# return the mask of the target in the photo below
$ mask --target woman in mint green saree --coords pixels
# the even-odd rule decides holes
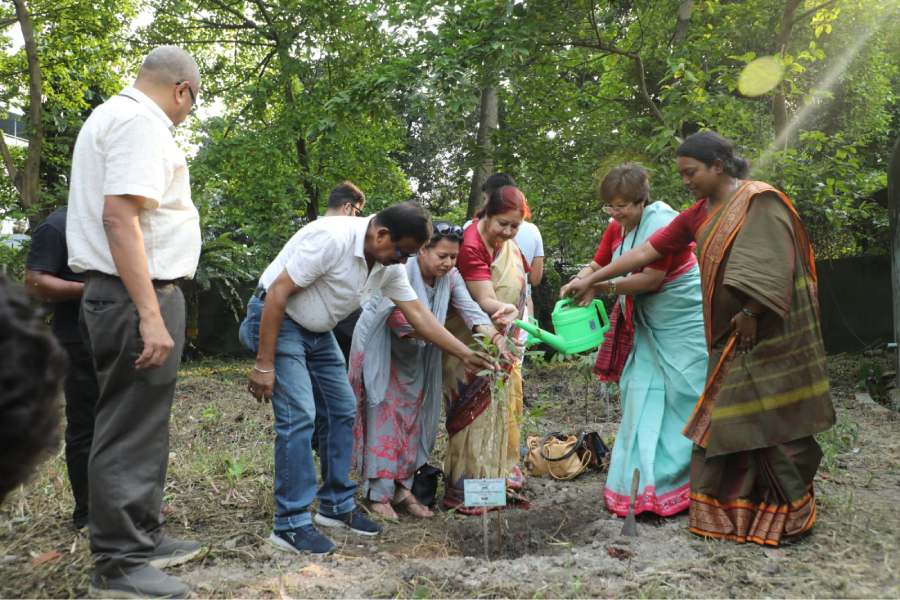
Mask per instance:
[[[614,327],[598,354],[595,372],[602,381],[619,381],[623,411],[622,420],[616,437],[604,493],[605,504],[610,511],[622,516],[627,515],[632,475],[635,468],[640,469],[640,484],[634,513],[650,512],[662,516],[670,516],[686,510],[689,504],[689,471],[692,443],[681,433],[705,382],[708,357],[704,335],[699,270],[691,247],[681,252],[667,256],[623,278],[604,284],[602,291],[619,295],[613,314]],[[592,263],[575,277],[586,277],[629,249],[643,243],[653,233],[671,222],[678,214],[664,202],[649,203],[649,185],[646,171],[638,164],[626,164],[615,168],[605,177],[600,189],[605,211],[612,217]]]
[[[733,143],[712,131],[689,135],[676,152],[678,169],[686,186],[699,200],[642,244],[567,289],[585,302],[599,282],[633,270],[697,242],[700,267],[706,340],[710,355],[707,382],[684,429],[694,446],[691,460],[689,530],[706,537],[773,546],[810,532],[817,518],[813,481],[823,453],[813,436],[833,426],[834,418],[819,319],[817,277],[812,247],[799,214],[788,196],[765,182],[745,178],[749,164],[734,153]]]

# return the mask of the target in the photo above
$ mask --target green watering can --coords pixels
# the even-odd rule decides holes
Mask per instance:
[[[541,338],[529,332],[526,341],[526,346],[532,346],[538,344],[542,342]],[[532,326],[535,330],[539,330],[539,323],[537,319],[533,316],[529,316],[527,323]]]
[[[515,320],[515,325],[529,333],[529,343],[533,337],[562,353],[573,354],[596,348],[601,345],[610,326],[604,304],[597,298],[583,308],[573,304],[570,298],[557,301],[551,316],[556,335],[541,329],[535,324],[519,320]]]

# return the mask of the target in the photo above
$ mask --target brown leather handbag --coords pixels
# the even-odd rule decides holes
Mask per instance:
[[[524,465],[532,476],[549,476],[559,480],[571,480],[591,467],[603,468],[608,450],[597,432],[581,432],[576,435],[567,435],[557,432],[552,432],[541,438],[534,436],[528,437],[526,441],[527,449]]]

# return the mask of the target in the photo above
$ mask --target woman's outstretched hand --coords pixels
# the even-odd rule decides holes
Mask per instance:
[[[491,315],[491,319],[496,327],[501,330],[505,330],[518,316],[518,310],[516,306],[512,304],[504,304]]]

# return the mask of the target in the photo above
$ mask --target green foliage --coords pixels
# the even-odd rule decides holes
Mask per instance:
[[[75,139],[82,123],[92,109],[120,90],[135,66],[135,48],[126,42],[131,20],[136,17],[139,0],[65,0],[28,0],[27,7],[32,15],[42,78],[42,118],[45,136],[41,162],[41,198],[26,216],[31,217],[36,213],[45,215],[67,201],[69,171]],[[0,52],[0,111],[11,105],[24,109],[26,129],[29,102],[28,93],[28,66],[23,48],[11,53],[8,37],[5,52]],[[17,195],[0,190],[0,211],[12,208],[18,201]],[[2,187],[10,186],[4,169]],[[13,15],[0,12],[0,19]]]
[[[822,470],[833,473],[840,467],[839,457],[849,452],[858,451],[858,448],[854,448],[859,436],[860,429],[859,424],[844,417],[839,417],[836,423],[831,429],[816,435],[816,439],[822,449],[823,455],[821,466]]]
[[[883,253],[889,246],[890,229],[886,210],[874,200],[875,193],[887,186],[887,173],[866,164],[864,146],[848,142],[843,132],[828,135],[820,131],[805,131],[800,134],[800,145],[778,153],[767,167],[763,178],[780,187],[793,199],[815,244],[817,256],[831,258],[872,253]]]
[[[235,486],[245,473],[249,465],[247,461],[239,457],[232,457],[225,460],[225,473],[229,483],[233,486]]]
[[[8,244],[4,236],[0,235],[0,274],[4,274],[9,280],[21,282],[24,281],[25,269],[25,263],[27,258],[28,248],[27,244],[21,246]]]
[[[651,171],[653,196],[681,209],[691,202],[673,166],[678,140],[701,128],[712,128],[735,140],[744,154],[758,165],[752,175],[782,187],[800,208],[820,258],[886,252],[887,212],[877,193],[885,186],[885,164],[900,122],[900,36],[890,35],[900,17],[896,3],[865,0],[799,3],[783,48],[779,44],[785,0],[694,0],[689,22],[676,22],[682,0],[637,3],[539,2],[520,0],[420,0],[352,2],[348,0],[66,0],[30,0],[44,75],[44,124],[47,134],[42,175],[42,211],[64,203],[72,144],[87,113],[132,78],[141,55],[154,44],[177,43],[191,50],[201,63],[204,119],[192,119],[182,141],[191,156],[192,195],[200,210],[206,243],[198,276],[198,290],[220,280],[231,297],[237,281],[256,275],[298,228],[323,211],[329,188],[346,178],[355,181],[368,195],[367,213],[415,195],[437,215],[460,223],[464,219],[472,169],[484,159],[475,143],[480,88],[489,84],[499,92],[499,128],[493,135],[494,169],[512,173],[526,194],[544,238],[549,267],[588,261],[608,220],[599,209],[596,186],[610,168],[626,160],[642,161]],[[27,73],[24,52],[0,53],[0,104],[27,108]],[[752,98],[740,95],[737,81],[744,67],[762,56],[783,66],[782,82],[768,93]],[[0,215],[25,218],[8,177],[0,177]],[[778,121],[773,107],[782,99],[788,121],[782,142],[776,144]],[[560,283],[555,269],[547,268],[548,302]],[[153,22],[138,30],[132,23],[137,14],[152,14]],[[11,7],[1,6],[0,20],[12,17]]]

